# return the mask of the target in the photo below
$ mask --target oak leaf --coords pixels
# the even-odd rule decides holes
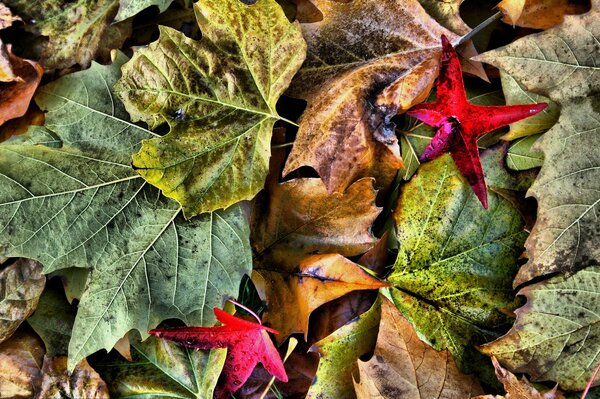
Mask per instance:
[[[273,375],[285,383],[288,379],[280,356],[267,333],[279,334],[277,331],[258,323],[250,322],[231,315],[220,309],[214,307],[214,312],[217,319],[223,325],[212,327],[185,327],[169,329],[160,329],[150,330],[149,333],[163,339],[167,339],[189,348],[202,349],[228,348],[227,355],[221,376],[222,381],[217,387],[215,394],[216,399],[227,398],[244,384],[259,361]]]
[[[140,150],[133,158],[133,165],[146,180],[162,190],[165,195],[180,202],[187,217],[228,207],[242,200],[253,198],[263,187],[268,171],[271,137],[274,123],[281,119],[275,109],[276,103],[304,59],[305,44],[297,23],[290,23],[275,0],[260,0],[249,6],[237,0],[208,0],[195,3],[196,18],[203,35],[202,40],[198,42],[173,29],[161,27],[160,38],[146,49],[139,50],[123,69],[123,76],[115,88],[133,119],[147,122],[151,129],[168,122],[171,131],[164,137],[144,141]],[[257,43],[272,43],[268,47]]]
[[[414,399],[429,398],[464,399],[483,392],[478,380],[473,376],[462,374],[457,367],[449,351],[436,351],[420,339],[411,324],[403,317],[389,300],[384,298],[382,302],[381,321],[374,354],[370,360],[357,362],[360,375],[359,382],[355,378],[354,385],[358,399],[384,399],[399,398]]]
[[[320,306],[353,291],[360,290],[376,290],[390,285],[375,278],[357,264],[338,254],[326,254],[309,256],[301,261],[297,270],[290,272],[265,268],[255,268],[252,275],[252,279],[261,297],[267,300],[268,308],[264,315],[264,320],[282,333],[277,340],[282,341],[290,334],[299,332],[303,333],[306,339],[308,332],[309,318],[312,312]]]
[[[530,261],[521,269],[513,285],[519,285],[537,276],[560,271],[572,272],[600,262],[600,247],[596,244],[600,238],[596,215],[600,207],[600,171],[594,165],[600,164],[600,152],[596,144],[600,128],[598,116],[598,102],[600,98],[600,81],[595,78],[600,70],[600,44],[597,39],[600,35],[600,26],[597,22],[600,17],[600,2],[595,1],[591,11],[581,16],[567,16],[562,24],[539,34],[522,38],[505,47],[481,55],[480,59],[496,66],[508,73],[527,90],[547,96],[561,106],[561,113],[557,124],[540,138],[539,147],[544,151],[544,164],[530,192],[538,200],[538,214],[537,221],[526,244]]]

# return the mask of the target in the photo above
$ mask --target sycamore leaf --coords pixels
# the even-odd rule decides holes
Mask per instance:
[[[503,384],[506,391],[506,396],[494,395],[482,395],[471,399],[564,399],[564,395],[559,391],[557,391],[557,387],[542,394],[523,376],[521,380],[518,380],[516,376],[502,367],[495,357],[492,357],[492,360],[498,380]]]
[[[69,367],[73,368],[80,360],[102,348],[109,349],[129,330],[136,329],[144,334],[165,318],[180,318],[187,323],[206,324],[214,322],[211,307],[221,305],[224,298],[236,294],[241,276],[250,270],[249,229],[243,212],[238,206],[186,222],[177,203],[160,196],[157,190],[146,183],[130,166],[130,154],[137,150],[142,139],[153,137],[150,132],[129,122],[123,107],[109,89],[119,77],[119,68],[126,59],[121,54],[111,66],[94,65],[88,70],[68,75],[42,88],[37,100],[39,105],[48,111],[45,128],[33,129],[29,136],[19,137],[0,145],[0,229],[5,232],[0,238],[0,254],[7,256],[23,256],[40,260],[46,273],[60,269],[74,267],[91,269],[88,283],[79,304],[69,348]]]
[[[164,12],[169,6],[173,0],[119,0],[120,7],[118,12],[114,20],[116,22],[122,21],[136,15],[141,11],[151,6],[156,6],[159,8],[159,12]]]
[[[78,364],[72,372],[67,371],[67,356],[51,357],[45,356],[43,361],[41,386],[36,394],[36,398],[43,399],[64,399],[69,398],[76,399],[80,398],[93,399],[103,399],[108,398],[108,390],[106,384],[98,374],[88,363],[85,358]]]
[[[222,325],[213,327],[184,327],[168,329],[156,329],[148,332],[160,338],[172,341],[189,348],[204,349],[227,348],[227,357],[224,364],[221,377],[222,381],[217,387],[215,394],[216,399],[226,399],[243,385],[259,362],[274,376],[279,380],[287,383],[288,379],[281,358],[267,332],[278,334],[278,332],[259,323],[250,322],[231,315],[223,310],[214,307],[215,316]]]
[[[166,137],[145,141],[133,160],[133,165],[147,181],[161,189],[165,195],[180,202],[187,217],[227,207],[242,200],[253,198],[263,187],[268,170],[271,136],[274,123],[280,119],[275,109],[276,103],[304,59],[305,45],[298,24],[290,23],[275,0],[259,0],[249,7],[238,0],[208,0],[195,3],[196,17],[203,36],[201,41],[197,42],[170,28],[162,27],[159,40],[136,54],[123,70],[123,76],[116,87],[134,121],[142,120],[154,128],[166,122],[171,130]],[[257,43],[272,43],[268,47]],[[222,49],[228,49],[225,57]]]
[[[3,0],[3,2],[26,21],[26,28],[36,35],[47,36],[47,42],[43,41],[41,53],[41,61],[45,68],[50,70],[66,68],[79,63],[84,68],[88,66],[109,36],[111,23],[119,5],[119,0],[48,0],[40,1],[18,0]]]
[[[303,33],[308,45],[307,59],[294,81],[291,94],[307,99],[309,104],[301,120],[297,138],[284,170],[284,175],[302,166],[311,166],[320,174],[329,192],[342,191],[357,179],[367,176],[376,177],[377,187],[386,187],[393,179],[398,168],[402,166],[398,144],[390,118],[426,98],[437,74],[437,64],[440,51],[439,38],[443,33],[455,41],[458,37],[441,26],[427,14],[417,0],[357,0],[346,2],[320,0],[314,2],[324,16],[321,21],[302,24]]]
[[[389,399],[393,398],[418,399],[438,398],[451,399],[464,399],[483,392],[476,377],[462,374],[458,369],[449,351],[437,351],[422,341],[408,321],[403,317],[388,299],[382,299],[381,320],[374,354],[370,360],[357,362],[360,374],[359,383],[355,378],[354,385],[358,399]]]
[[[379,298],[369,310],[323,339],[311,346],[310,350],[317,353],[321,356],[316,375],[306,397],[308,399],[333,398],[339,399],[354,398],[353,377],[359,371],[357,362],[359,357],[371,351],[376,342],[381,314],[381,299]]]
[[[39,386],[41,378],[41,370],[44,353],[43,344],[39,338],[32,333],[19,330],[9,339],[0,344],[0,398],[28,399],[35,395],[35,387]]]
[[[282,342],[288,335],[298,332],[303,332],[306,340],[308,332],[309,317],[314,310],[325,303],[357,290],[375,290],[389,285],[372,276],[357,264],[338,254],[327,254],[310,256],[301,261],[297,271],[291,272],[266,268],[255,268],[252,275],[252,279],[261,297],[267,301],[268,308],[264,315],[264,321],[280,331],[281,335],[277,337],[278,342]]]
[[[46,355],[52,357],[64,355],[68,355],[68,346],[75,318],[76,312],[74,308],[70,306],[62,292],[50,287],[51,288],[45,290],[40,299],[39,304],[34,314],[26,320],[28,323],[43,341],[46,349]]]
[[[523,104],[548,103],[547,107],[539,113],[523,120],[511,124],[509,132],[501,138],[505,140],[513,140],[522,137],[544,132],[551,128],[557,122],[560,112],[558,105],[547,97],[537,94],[528,91],[521,85],[510,75],[503,71],[500,72],[503,92],[506,99],[506,103],[510,105],[515,104]]]
[[[27,111],[33,96],[41,80],[43,73],[43,69],[38,63],[15,56],[10,47],[7,50],[7,56],[6,60],[11,66],[13,70],[15,78],[10,82],[0,83],[0,125],[4,123],[8,120],[23,116]],[[2,63],[4,48],[0,40],[0,66]]]
[[[566,15],[571,14],[578,14],[586,11],[585,3],[579,3],[567,0],[502,0],[497,6],[504,14],[503,21],[509,24],[530,28],[539,29],[548,29],[561,23]]]
[[[51,274],[51,277],[60,276],[66,296],[69,303],[73,303],[73,299],[81,299],[87,283],[90,272],[90,270],[76,267],[61,269],[56,271]]]
[[[524,287],[519,293],[527,298],[527,303],[515,311],[517,319],[511,330],[503,337],[482,347],[482,352],[494,356],[511,371],[528,373],[534,381],[557,381],[562,389],[583,391],[597,364],[598,337],[600,333],[600,267],[594,266],[580,271],[569,277],[559,275],[543,282]],[[600,374],[594,381],[595,386],[600,382]]]
[[[547,31],[523,38],[507,46],[484,54],[479,58],[502,69],[528,90],[546,95],[561,106],[561,115],[556,125],[543,136],[538,145],[544,151],[544,164],[530,192],[538,200],[538,214],[537,221],[526,244],[530,260],[520,271],[515,281],[515,287],[537,276],[562,270],[572,272],[587,266],[600,262],[600,248],[597,244],[600,237],[596,215],[600,209],[600,171],[597,167],[600,162],[600,152],[596,144],[600,128],[598,105],[600,101],[600,80],[595,78],[600,70],[600,26],[597,22],[600,17],[599,2],[595,2],[591,12],[580,16],[567,16],[564,23]]]
[[[445,156],[421,166],[416,176],[403,186],[394,217],[400,247],[393,271],[387,279],[397,287],[392,290],[392,299],[400,311],[414,326],[418,334],[437,350],[449,349],[462,371],[478,369],[472,360],[476,354],[469,348],[470,344],[487,342],[499,336],[496,331],[511,322],[502,310],[515,307],[515,301],[511,286],[512,279],[517,270],[517,258],[522,252],[522,246],[527,234],[523,230],[523,222],[518,211],[507,201],[493,192],[489,193],[489,209],[485,211],[449,156]]]
[[[32,260],[24,259],[20,259],[0,271],[0,342],[4,341],[11,336],[21,323],[31,315],[37,307],[40,296],[45,287],[46,279],[42,272],[42,267],[39,263]]]
[[[256,212],[259,216],[253,221],[252,242],[257,254],[257,259],[270,269],[276,266],[282,270],[291,272],[303,258],[310,254],[321,253],[336,253],[346,256],[354,256],[365,252],[375,244],[376,238],[371,231],[371,226],[381,209],[375,205],[376,192],[373,188],[373,179],[362,179],[353,184],[343,193],[328,194],[321,179],[313,178],[291,180],[280,184],[274,184],[269,187],[269,203],[265,205],[264,212]]]
[[[214,390],[226,356],[226,349],[217,349],[209,351],[197,351],[185,348],[168,341],[151,337],[142,342],[137,339],[131,339],[132,356],[133,361],[129,362],[114,353],[93,363],[94,367],[107,383],[111,397],[141,397],[153,399],[172,398],[197,399],[212,398]]]
[[[544,153],[532,147],[540,139],[541,135],[539,134],[521,138],[513,142],[508,149],[506,160],[508,168],[517,171],[525,170],[542,166],[544,162]]]

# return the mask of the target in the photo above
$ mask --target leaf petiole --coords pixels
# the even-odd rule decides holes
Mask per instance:
[[[262,325],[262,322],[258,315],[253,311],[244,305],[231,298],[230,297],[227,301],[245,310],[250,314],[255,317],[259,324]]]
[[[452,45],[456,47],[471,39],[471,38],[484,29],[492,23],[501,18],[503,14],[500,10],[498,12],[488,18],[482,22],[465,35],[459,38],[457,42]]]

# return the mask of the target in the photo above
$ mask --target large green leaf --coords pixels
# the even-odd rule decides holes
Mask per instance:
[[[134,166],[147,181],[161,189],[165,195],[180,202],[187,217],[227,207],[239,201],[252,198],[263,186],[268,170],[272,129],[275,122],[280,119],[275,109],[275,104],[304,60],[306,46],[297,23],[290,23],[275,0],[259,0],[249,7],[238,0],[205,0],[195,4],[196,17],[203,36],[199,43],[170,28],[162,27],[159,40],[136,54],[123,70],[123,77],[115,88],[133,119],[147,122],[152,129],[167,122],[172,130],[163,138],[145,141],[140,151],[134,157]]]
[[[217,349],[209,351],[197,351],[179,346],[171,342],[151,337],[145,341],[131,340],[131,348],[132,362],[128,362],[114,354],[92,363],[105,380],[113,397],[126,398],[177,398],[204,399],[213,397],[213,392],[226,357],[226,349]]]
[[[537,221],[526,244],[530,260],[520,271],[515,281],[515,286],[538,276],[559,271],[573,272],[587,266],[600,263],[600,231],[597,218],[600,211],[600,148],[597,144],[600,136],[600,81],[597,77],[600,72],[600,54],[598,40],[600,36],[600,7],[596,0],[591,11],[580,16],[568,16],[561,25],[535,35],[529,35],[507,46],[482,55],[481,59],[498,67],[510,75],[527,90],[547,96],[561,106],[561,114],[557,124],[544,135],[539,144],[544,153],[544,164],[537,179],[530,192],[538,200],[538,214]]]
[[[125,57],[120,55],[113,65],[105,67],[95,64],[88,70],[68,75],[43,88],[37,99],[39,105],[47,111],[45,128],[35,130],[27,137],[0,145],[0,232],[0,255],[36,258],[43,264],[45,273],[69,267],[92,268],[87,287],[81,298],[69,348],[69,369],[73,368],[82,358],[102,348],[110,349],[128,330],[137,329],[146,337],[146,331],[167,318],[179,318],[190,324],[201,325],[214,322],[212,307],[222,305],[225,297],[235,295],[242,275],[250,270],[249,230],[243,212],[238,206],[186,222],[177,203],[161,196],[158,190],[147,184],[130,166],[130,154],[138,149],[141,140],[152,137],[151,133],[127,121],[125,110],[109,89],[117,79]]]
[[[399,203],[394,215],[400,248],[392,273],[387,279],[396,286],[391,291],[394,302],[403,315],[414,325],[418,334],[438,350],[449,349],[461,369],[475,371],[477,366],[472,363],[475,353],[467,348],[472,344],[481,344],[499,336],[498,330],[510,324],[510,320],[502,310],[515,307],[515,300],[511,287],[512,279],[517,270],[517,258],[523,250],[523,243],[526,237],[520,215],[509,202],[492,192],[487,192],[490,205],[488,211],[482,208],[470,187],[461,176],[449,154],[421,166],[417,175],[402,187]]]
[[[569,277],[557,276],[543,282],[526,287],[518,293],[527,297],[527,304],[516,310],[517,320],[512,329],[502,338],[483,347],[485,353],[496,356],[503,364],[515,372],[526,372],[536,381],[550,380],[558,382],[562,388],[570,390],[583,390],[591,377],[598,362],[598,354],[600,331],[600,267],[592,266]],[[596,385],[600,380],[600,374],[595,380]]]

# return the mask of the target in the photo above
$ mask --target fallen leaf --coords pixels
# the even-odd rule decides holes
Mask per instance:
[[[0,83],[0,97],[2,100],[0,103],[0,125],[4,123],[8,120],[20,117],[26,114],[33,96],[41,80],[43,73],[43,69],[38,63],[15,56],[9,47],[8,52],[8,59],[13,69],[15,75],[18,79],[12,82]],[[0,41],[0,49],[3,47]],[[0,59],[3,57],[0,53]]]
[[[518,104],[526,104],[547,103],[548,105],[544,110],[537,114],[520,121],[511,124],[509,132],[501,138],[505,140],[511,140],[544,132],[551,128],[559,118],[560,110],[558,105],[547,97],[534,93],[528,91],[521,85],[510,75],[503,71],[500,71],[501,82],[507,105]]]
[[[530,28],[539,29],[548,29],[563,22],[565,16],[569,14],[579,14],[587,11],[584,2],[576,2],[568,0],[502,0],[497,6],[504,14],[503,21],[509,24]]]
[[[507,46],[482,55],[480,59],[502,69],[528,90],[547,96],[561,106],[561,115],[556,125],[545,134],[538,144],[544,153],[544,164],[530,192],[538,201],[538,213],[537,222],[526,244],[530,260],[520,271],[513,284],[517,286],[538,276],[559,271],[572,272],[600,262],[600,248],[597,244],[600,237],[596,215],[600,207],[599,170],[592,166],[600,163],[600,153],[597,149],[596,142],[600,126],[597,103],[600,99],[600,81],[594,77],[600,69],[600,45],[596,38],[600,36],[598,1],[590,12],[581,16],[567,16],[563,24],[544,32],[523,38]]]
[[[149,7],[154,6],[158,7],[160,13],[164,12],[169,6],[173,0],[119,0],[120,7],[118,12],[114,20],[115,22],[119,22],[127,19],[137,14],[141,11]]]
[[[544,153],[538,150],[533,147],[536,142],[540,139],[541,135],[526,136],[515,141],[509,147],[506,159],[508,168],[516,171],[527,170],[533,168],[541,167],[544,162]]]
[[[34,314],[26,321],[43,341],[46,351],[46,356],[56,357],[68,354],[68,346],[75,318],[76,311],[67,301],[63,293],[51,286],[42,293],[38,307]]]
[[[223,325],[212,327],[184,327],[172,329],[160,329],[150,330],[149,333],[163,339],[167,339],[189,348],[202,349],[228,348],[227,355],[221,376],[222,381],[215,390],[215,398],[220,399],[227,398],[244,384],[258,363],[262,363],[266,370],[283,382],[289,381],[281,359],[267,332],[278,334],[278,332],[261,324],[250,322],[231,315],[220,309],[214,307],[214,312],[217,319]]]
[[[476,377],[462,374],[458,369],[449,351],[436,351],[421,340],[409,322],[403,317],[389,300],[384,298],[382,302],[381,321],[374,354],[370,360],[357,362],[360,375],[359,382],[355,379],[354,384],[358,399],[380,398],[384,399],[393,398],[414,399],[429,398],[464,399],[483,392]]]
[[[9,339],[0,344],[0,398],[28,399],[33,397],[36,392],[34,387],[39,387],[41,379],[41,370],[44,353],[43,345],[40,339],[31,332],[24,330],[19,330]]]
[[[284,175],[302,166],[310,166],[318,172],[329,192],[342,192],[355,181],[363,177],[376,177],[376,187],[387,187],[393,180],[397,171],[403,165],[391,117],[426,99],[437,73],[437,56],[440,52],[439,38],[443,33],[456,40],[457,36],[441,26],[427,14],[417,0],[357,0],[346,2],[319,0],[314,2],[324,16],[321,21],[302,24],[302,30],[308,46],[307,59],[292,83],[291,94],[308,100],[308,106],[301,119],[298,134],[284,170]]]
[[[358,373],[358,358],[372,350],[376,342],[381,312],[381,300],[378,299],[371,309],[344,326],[334,332],[329,336],[315,343],[310,350],[317,353],[321,356],[316,375],[306,397],[307,399],[334,398],[339,399],[354,398],[353,375]]]
[[[51,357],[45,356],[43,361],[41,386],[40,391],[36,393],[36,398],[41,399],[60,399],[69,398],[76,399],[80,398],[93,399],[109,399],[108,390],[106,384],[98,374],[88,363],[85,358],[78,364],[72,372],[67,371],[67,356]]]
[[[468,103],[462,77],[462,72],[456,52],[446,37],[442,35],[443,52],[441,58],[440,76],[438,80],[437,91],[437,100],[433,103],[420,104],[412,108],[408,114],[437,129],[436,133],[431,142],[420,156],[420,162],[435,159],[444,153],[450,152],[458,168],[465,177],[481,202],[484,208],[488,208],[487,192],[477,144],[477,139],[484,134],[537,113],[546,107],[546,103],[527,105],[497,106],[480,106]]]
[[[354,256],[364,253],[375,244],[376,238],[371,231],[371,226],[381,209],[375,205],[376,192],[373,187],[373,179],[364,178],[354,183],[343,193],[328,194],[322,179],[312,178],[290,180],[280,184],[272,184],[268,187],[269,199],[262,212],[258,211],[253,221],[252,240],[257,260],[270,268],[276,267],[280,270],[291,272],[306,255],[318,253],[336,253],[346,256]]]
[[[0,82],[9,82],[20,81],[23,80],[14,73],[10,57],[1,39],[0,41]],[[10,27],[16,21],[21,21],[21,18],[12,14],[9,8],[2,3],[0,3],[0,30]]]
[[[402,186],[398,205],[393,215],[400,247],[392,272],[388,279],[396,288],[391,290],[394,304],[415,328],[420,337],[437,350],[449,349],[461,371],[483,373],[476,362],[484,358],[472,348],[471,344],[481,344],[497,338],[512,321],[505,313],[505,309],[515,309],[516,301],[510,284],[518,268],[517,259],[523,251],[523,242],[527,236],[519,212],[506,200],[493,192],[489,193],[490,207],[487,211],[482,208],[477,198],[447,154],[438,159],[422,165],[413,179]]]
[[[25,27],[32,33],[41,37],[46,35],[47,39],[41,40],[41,62],[46,70],[63,69],[79,63],[83,68],[88,67],[107,37],[110,27],[119,5],[119,0],[48,0],[40,1],[18,0],[3,0],[4,3],[25,20]]]
[[[591,376],[597,363],[597,338],[600,331],[600,290],[600,267],[594,266],[578,272],[569,277],[560,275],[524,288],[518,292],[527,298],[527,303],[515,311],[517,318],[515,324],[509,332],[499,339],[481,347],[484,353],[495,356],[503,365],[513,372],[528,373],[534,381],[557,381],[561,388],[568,390],[583,390]],[[593,385],[600,383],[600,376],[597,376]]]
[[[164,319],[173,318],[200,325],[215,322],[210,307],[222,305],[225,297],[237,294],[241,277],[252,269],[248,222],[241,206],[234,207],[185,222],[178,204],[163,197],[131,168],[131,154],[137,150],[141,141],[154,136],[150,132],[129,122],[123,106],[109,90],[119,76],[125,58],[121,53],[110,67],[94,64],[88,70],[67,75],[41,89],[36,102],[47,111],[45,127],[32,129],[28,136],[19,136],[0,145],[0,225],[6,234],[0,235],[0,254],[14,257],[21,256],[36,259],[43,264],[45,273],[72,267],[91,268],[89,281],[79,303],[69,348],[70,368],[74,367],[84,357],[101,349],[109,349],[130,330],[137,329],[144,335]]]
[[[5,341],[16,331],[20,324],[34,312],[46,283],[46,279],[42,272],[42,265],[32,260],[26,259],[19,259],[14,262],[0,271],[0,342]]]
[[[518,380],[516,376],[502,367],[495,357],[492,357],[492,361],[499,381],[503,384],[507,394],[503,396],[497,395],[482,395],[471,399],[564,399],[564,395],[559,391],[557,391],[557,387],[542,394],[523,376],[521,380]]]
[[[146,397],[195,399],[202,398],[212,398],[214,390],[226,356],[226,349],[216,349],[209,351],[197,351],[185,348],[168,341],[155,338],[151,336],[143,342],[132,338],[131,343],[133,362],[128,362],[118,355],[113,354],[92,363],[105,381],[112,397]]]
[[[66,296],[69,303],[73,303],[74,299],[80,300],[84,292],[89,278],[90,270],[76,267],[60,269],[51,274],[52,277],[57,276],[61,279]]]
[[[22,21],[22,19],[18,16],[13,15],[11,11],[5,4],[1,3],[0,4],[0,30],[5,29],[13,25],[14,22],[18,21]]]
[[[0,142],[7,140],[13,136],[20,135],[26,133],[30,126],[42,126],[44,123],[44,114],[34,102],[30,102],[28,111],[21,117],[10,120],[0,126]]]
[[[298,25],[289,22],[275,0],[259,0],[249,7],[238,0],[208,0],[195,3],[196,17],[204,38],[197,42],[170,28],[162,27],[159,40],[145,49],[138,51],[123,70],[123,76],[115,88],[134,121],[142,120],[153,129],[167,122],[171,132],[164,137],[144,141],[140,150],[133,158],[133,166],[149,182],[162,190],[163,194],[180,202],[187,217],[228,207],[242,200],[253,198],[263,187],[268,171],[271,137],[274,123],[281,119],[275,109],[276,102],[303,61],[305,45]],[[222,54],[222,48],[229,49],[226,58]],[[271,46],[256,46],[267,41]]]
[[[268,308],[264,314],[264,321],[280,331],[281,335],[277,337],[277,342],[282,342],[288,335],[299,332],[304,334],[305,340],[308,334],[309,318],[312,312],[320,306],[353,291],[360,290],[376,290],[390,285],[372,276],[357,264],[338,254],[312,255],[301,261],[297,270],[291,273],[284,270],[274,270],[266,268],[255,268],[252,275],[252,279],[261,297],[267,301]]]

